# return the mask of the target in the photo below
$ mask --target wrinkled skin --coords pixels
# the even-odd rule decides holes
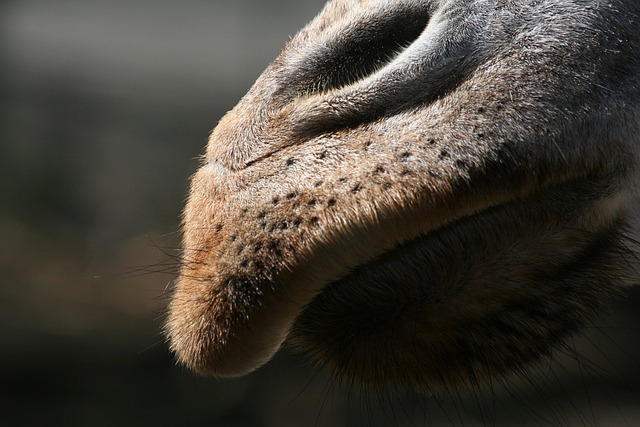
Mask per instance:
[[[418,389],[452,386],[505,375],[547,355],[601,309],[603,303],[636,280],[633,218],[637,200],[640,141],[640,4],[634,0],[602,1],[519,0],[360,1],[334,0],[292,40],[237,106],[222,119],[210,137],[203,164],[193,178],[184,217],[184,260],[169,309],[166,332],[178,360],[199,373],[218,376],[239,376],[267,362],[286,341],[348,382],[366,385],[408,385]]]

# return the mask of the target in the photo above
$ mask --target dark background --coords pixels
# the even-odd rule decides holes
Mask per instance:
[[[109,1],[100,0],[0,1],[0,425],[173,425],[251,426],[470,425],[582,425],[632,426],[640,422],[640,394],[639,291],[618,303],[581,337],[568,344],[584,354],[577,362],[564,353],[552,369],[545,363],[504,390],[463,393],[444,392],[435,398],[401,392],[361,391],[344,388],[285,349],[271,363],[247,377],[229,380],[200,379],[175,365],[161,334],[167,289],[176,273],[179,217],[189,182],[210,131],[222,115],[236,103],[288,39],[321,9],[323,0]]]

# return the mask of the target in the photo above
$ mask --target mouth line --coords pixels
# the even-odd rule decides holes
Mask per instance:
[[[405,289],[411,297],[411,305],[416,305],[416,301],[443,301],[464,288],[464,284],[471,281],[473,264],[484,265],[488,276],[491,271],[490,265],[497,269],[508,263],[520,274],[512,251],[519,250],[524,254],[537,251],[541,247],[549,247],[550,252],[558,251],[557,259],[549,258],[550,265],[564,256],[564,264],[570,264],[573,256],[581,255],[562,248],[565,243],[576,246],[587,245],[601,233],[600,227],[606,230],[617,223],[616,216],[610,219],[612,225],[603,222],[598,228],[593,228],[592,218],[580,218],[589,208],[606,209],[607,197],[586,196],[580,205],[574,205],[569,201],[580,192],[580,188],[595,186],[592,178],[574,180],[518,199],[496,204],[450,221],[435,229],[406,240],[362,263],[349,269],[345,275],[328,283],[300,313],[299,318],[319,300],[330,298],[332,293],[343,293],[344,288],[355,287],[346,293],[357,295],[371,293],[370,283],[375,284],[380,291],[395,294],[398,289]],[[490,240],[484,234],[488,226],[496,223],[501,224]],[[550,199],[559,200],[549,211],[543,211],[544,202]],[[432,284],[431,289],[425,289],[426,282]],[[485,249],[479,257],[478,247]],[[571,210],[575,216],[568,215]],[[503,279],[510,280],[506,274]]]
[[[448,249],[443,243],[443,236],[459,234],[459,230],[464,230],[477,219],[489,216],[493,212],[518,203],[521,201],[513,201],[492,206],[463,217],[458,218],[444,224],[440,227],[404,241],[357,266],[350,268],[346,274],[338,279],[328,283],[316,298],[336,287],[356,283],[363,284],[369,282],[393,283],[400,281],[403,275],[415,274],[419,270],[429,270],[425,266],[430,264],[434,257],[428,257],[432,253],[437,253],[439,259]],[[419,274],[425,280],[430,280],[429,273]],[[389,285],[389,290],[394,286]],[[411,260],[408,264],[405,260]]]

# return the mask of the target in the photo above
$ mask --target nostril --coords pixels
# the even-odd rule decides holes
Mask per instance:
[[[322,47],[309,51],[308,58],[297,62],[297,68],[293,77],[284,91],[294,90],[298,94],[308,95],[347,86],[373,73],[388,63],[401,51],[417,39],[428,24],[430,15],[425,3],[416,5],[386,5],[374,11],[369,11],[360,19],[350,21],[345,27],[332,32],[330,37],[323,41]]]
[[[393,64],[420,43],[421,36],[428,29],[433,10],[433,2],[364,2],[351,14],[339,17],[333,22],[327,23],[320,20],[315,24],[320,28],[313,38],[302,36],[294,38],[279,57],[258,80],[254,86],[235,108],[224,116],[210,136],[205,158],[210,162],[207,166],[217,185],[225,185],[222,181],[239,171],[269,158],[275,153],[321,133],[347,126],[353,126],[376,117],[386,108],[405,103],[401,97],[389,103],[384,90],[380,91],[375,87],[357,88],[358,83],[364,85],[368,80],[396,68]],[[299,159],[290,156],[282,162],[282,166],[297,168]],[[323,100],[319,97],[336,95],[336,99]],[[384,86],[385,82],[374,81],[372,86]],[[392,76],[389,81],[400,79],[404,76]],[[360,109],[358,102],[371,106]]]

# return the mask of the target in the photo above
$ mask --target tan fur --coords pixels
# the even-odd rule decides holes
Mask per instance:
[[[548,353],[597,312],[608,297],[636,279],[630,265],[636,258],[625,241],[637,198],[640,107],[640,7],[632,0],[608,2],[468,1],[333,1],[289,43],[238,105],[224,117],[211,135],[203,165],[194,177],[184,216],[184,253],[182,270],[172,299],[166,328],[171,347],[181,362],[201,373],[221,376],[240,375],[266,363],[286,340],[349,381],[366,384],[408,384],[419,389],[469,382],[507,373]]]

